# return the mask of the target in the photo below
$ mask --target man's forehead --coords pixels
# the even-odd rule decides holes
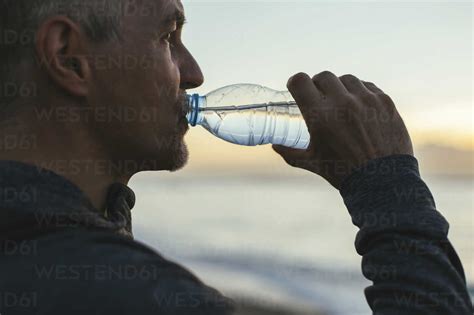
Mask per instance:
[[[184,20],[184,7],[181,0],[141,0],[137,1],[130,1],[135,4],[128,8],[128,15],[131,17],[137,18],[145,23],[147,21],[151,18],[156,23],[162,24],[166,24],[173,21],[180,20]]]

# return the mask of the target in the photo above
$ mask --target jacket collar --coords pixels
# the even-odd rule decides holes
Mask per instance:
[[[107,198],[107,207],[104,215],[94,207],[85,194],[75,185],[65,178],[49,170],[36,166],[15,161],[0,161],[0,238],[16,238],[40,231],[62,228],[75,228],[79,227],[91,229],[101,229],[110,230],[128,237],[133,238],[131,226],[131,210],[135,203],[135,196],[133,191],[127,186],[117,182],[109,187]]]

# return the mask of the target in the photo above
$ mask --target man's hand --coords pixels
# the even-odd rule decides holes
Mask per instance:
[[[326,71],[311,78],[306,74],[300,73],[289,79],[287,86],[298,105],[306,122],[311,138],[310,144],[307,150],[300,150],[274,145],[274,150],[282,156],[289,165],[311,171],[322,176],[338,190],[342,181],[356,168],[373,159],[390,155],[403,154],[414,155],[410,137],[403,121],[390,97],[372,83],[362,81],[351,75],[345,75],[339,78],[330,72]]]

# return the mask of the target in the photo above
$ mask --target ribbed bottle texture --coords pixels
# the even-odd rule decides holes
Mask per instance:
[[[210,93],[205,96],[200,96],[196,94],[188,96],[188,104],[190,109],[187,117],[189,122],[193,126],[200,125],[219,138],[235,144],[250,146],[269,144],[277,144],[299,149],[307,149],[310,139],[306,124],[297,105],[288,91],[277,91],[259,85],[247,84],[238,84],[221,88]]]

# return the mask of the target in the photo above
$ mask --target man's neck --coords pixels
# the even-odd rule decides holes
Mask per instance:
[[[105,211],[108,188],[114,183],[118,182],[126,185],[132,175],[118,174],[113,162],[91,132],[87,125],[76,122],[72,124],[66,121],[56,121],[40,115],[39,107],[25,106],[21,113],[16,113],[13,118],[0,123],[0,134],[5,135],[1,140],[0,159],[17,161],[26,163],[50,170],[69,180],[82,190],[96,208],[101,212]]]

